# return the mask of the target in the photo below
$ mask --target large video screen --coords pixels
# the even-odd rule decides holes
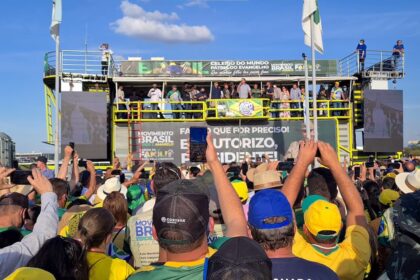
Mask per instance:
[[[366,152],[395,152],[403,150],[403,92],[400,90],[366,90],[364,93],[364,145],[363,150]]]
[[[106,93],[72,92],[62,92],[61,121],[62,141],[62,153],[65,147],[70,142],[74,142],[76,150],[80,158],[95,159],[107,159],[107,112]]]

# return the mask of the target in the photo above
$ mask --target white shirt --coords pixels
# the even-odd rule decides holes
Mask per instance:
[[[124,103],[125,101],[124,91],[120,89],[118,89],[116,94],[116,98],[115,103]]]
[[[105,62],[109,61],[109,57],[113,54],[112,50],[103,48],[101,48],[102,52],[102,56],[101,60]]]
[[[158,88],[151,88],[148,93],[148,98],[149,96],[152,102],[156,101],[160,101],[162,98],[162,93],[160,89]]]

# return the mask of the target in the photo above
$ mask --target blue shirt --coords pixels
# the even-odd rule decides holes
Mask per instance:
[[[359,54],[359,55],[361,58],[365,58],[366,56],[366,51],[367,47],[366,44],[360,44],[360,42],[357,46],[356,50],[358,50]]]
[[[47,169],[43,171],[42,170],[42,175],[46,177],[48,179],[50,179],[55,178],[55,174],[53,170]]]
[[[404,46],[403,44],[399,45],[397,44],[396,46],[395,44],[393,48],[402,51],[400,50],[404,50]],[[400,56],[400,52],[393,52],[392,54],[395,56]]]
[[[290,91],[290,99],[293,100],[300,100],[301,98],[301,90],[298,88],[294,89],[293,87]]]
[[[271,259],[272,263],[272,278],[274,279],[293,280],[291,279],[314,280],[338,280],[336,273],[326,266],[321,264],[309,261],[296,257],[291,257],[289,258],[275,258]]]
[[[214,99],[221,99],[222,97],[222,91],[219,87],[215,88],[217,87],[213,87],[211,93],[211,98]]]

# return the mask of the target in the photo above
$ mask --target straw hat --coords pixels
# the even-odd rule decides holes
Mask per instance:
[[[97,191],[97,196],[102,200],[104,200],[109,193],[114,192],[114,191],[122,193],[125,198],[127,193],[127,188],[123,185],[120,182],[120,181],[119,177],[113,177],[107,180],[106,180],[104,184],[99,187]]]
[[[262,172],[267,171],[269,166],[268,165],[267,163],[262,163],[255,168],[253,168],[249,169],[246,175],[247,179],[252,182],[254,181],[255,174],[258,173]]]
[[[405,194],[414,192],[420,189],[420,169],[417,169],[410,173],[406,172],[398,174],[395,179],[395,181],[399,189]]]
[[[254,185],[254,189],[255,191],[272,188],[280,187],[283,185],[280,179],[280,178],[279,174],[275,171],[271,170],[265,170],[267,171],[260,172],[256,172],[254,175],[253,181]]]

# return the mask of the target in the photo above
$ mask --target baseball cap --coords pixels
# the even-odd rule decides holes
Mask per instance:
[[[48,280],[54,280],[56,279],[53,274],[45,270],[39,268],[27,267],[22,267],[17,269],[11,274],[4,279],[7,280],[29,280],[33,279],[35,280],[39,279]]]
[[[239,180],[235,180],[231,182],[231,183],[235,191],[239,197],[241,201],[242,202],[246,202],[248,199],[248,188],[246,182]]]
[[[36,161],[39,161],[45,163],[43,164],[47,164],[48,159],[44,156],[40,156],[38,157],[37,157]]]
[[[23,208],[28,208],[29,206],[29,204],[28,197],[22,194],[16,192],[12,192],[4,195],[0,197],[0,206],[5,206],[12,205],[19,206]]]
[[[333,234],[326,234],[328,236],[336,236],[340,232],[342,225],[341,217],[340,212],[338,208],[335,204],[322,200],[317,200],[311,204],[304,214],[304,224],[311,234],[318,237],[324,235],[326,235],[321,232],[333,232]]]
[[[272,273],[271,271],[272,265],[271,261],[258,243],[247,237],[234,237],[227,240],[217,252],[213,256],[209,258],[206,267],[205,279],[211,280],[214,279],[257,279],[266,280],[272,279]]]
[[[312,204],[318,200],[320,200],[329,201],[326,198],[320,195],[309,195],[309,196],[305,198],[302,202],[302,211],[305,213]]]
[[[280,191],[271,189],[267,189],[256,193],[251,199],[249,206],[248,217],[248,223],[257,229],[275,229],[283,227],[293,223],[293,212],[291,207],[285,195]],[[285,219],[277,223],[268,223],[265,221],[269,218],[273,218],[275,217],[282,217]]]
[[[168,184],[159,190],[157,195],[156,202],[153,211],[153,224],[155,227],[159,241],[168,244],[190,244],[198,240],[206,231],[209,220],[209,199],[207,194],[203,193],[201,188],[189,180],[181,179]],[[165,238],[167,232],[175,232],[180,234],[176,239],[171,239]]]
[[[400,196],[398,192],[390,189],[386,189],[382,191],[379,196],[379,202],[384,205],[389,206],[393,206],[394,202],[399,199]]]

